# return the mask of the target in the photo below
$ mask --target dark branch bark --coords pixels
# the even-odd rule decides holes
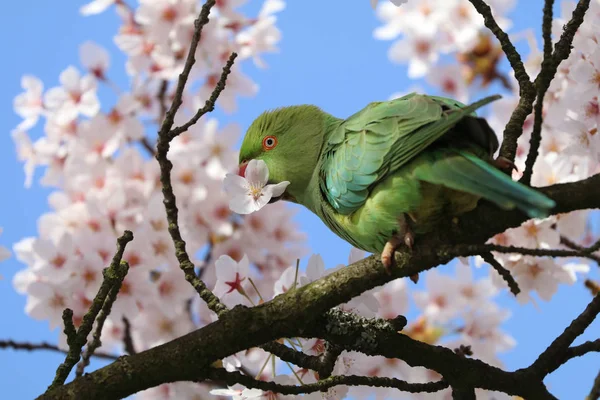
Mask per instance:
[[[0,349],[9,349],[30,351],[44,350],[56,352],[61,353],[66,355],[69,351],[60,348],[56,345],[45,342],[37,343],[22,342],[18,342],[11,340],[0,340]],[[93,356],[100,359],[115,360],[119,357],[109,353],[95,352]]]
[[[60,364],[56,371],[56,375],[52,383],[48,389],[50,391],[55,388],[60,386],[64,383],[72,369],[79,360],[82,347],[85,345],[88,336],[92,329],[96,318],[103,308],[107,298],[114,287],[120,286],[128,271],[128,267],[127,263],[121,261],[126,245],[133,240],[133,235],[131,231],[125,231],[123,235],[117,239],[117,250],[113,258],[110,266],[103,271],[103,281],[88,311],[83,317],[82,323],[76,331],[72,321],[73,311],[67,308],[63,313],[63,320],[65,324],[65,332],[69,349],[64,362]]]
[[[287,385],[283,385],[272,382],[264,381],[260,381],[237,372],[228,372],[222,369],[212,369],[207,374],[209,379],[217,382],[221,382],[231,385],[239,383],[249,388],[256,388],[265,391],[270,391],[283,394],[294,394],[313,393],[319,391],[324,391],[328,389],[339,385],[356,386],[386,387],[395,388],[401,391],[412,393],[433,393],[444,389],[448,387],[447,383],[443,381],[432,382],[428,383],[410,383],[395,378],[358,376],[354,375],[332,376],[314,383],[297,386]]]
[[[600,311],[600,295],[596,295],[587,307],[565,330],[560,336],[555,339],[552,343],[535,361],[527,370],[530,373],[539,378],[543,378],[548,374],[555,370],[563,363],[569,351],[569,347],[577,337],[581,335],[594,320]]]
[[[536,77],[535,84],[537,88],[537,99],[535,107],[534,126],[530,141],[530,147],[528,155],[526,159],[526,167],[521,182],[528,185],[530,184],[534,165],[537,158],[541,141],[541,132],[543,120],[543,99],[556,73],[561,62],[569,57],[572,47],[572,41],[577,30],[583,22],[584,16],[589,6],[590,0],[580,0],[572,16],[556,46],[554,53],[550,54],[552,44],[550,36],[551,32],[553,0],[546,0],[544,11],[543,27],[544,47],[544,57],[539,75]]]
[[[170,176],[173,165],[167,156],[170,146],[170,142],[177,134],[172,131],[175,116],[182,103],[183,92],[192,68],[195,62],[195,54],[201,36],[202,28],[209,22],[208,17],[211,9],[215,4],[215,0],[208,0],[203,6],[198,17],[195,21],[195,28],[188,54],[183,70],[179,77],[173,101],[166,114],[158,134],[156,158],[160,166],[160,178],[169,228],[168,229],[175,247],[177,259],[186,279],[194,288],[199,295],[207,304],[210,309],[218,315],[225,312],[226,308],[212,292],[208,289],[203,281],[196,275],[194,266],[186,250],[186,244],[181,235],[178,223],[178,210]],[[228,72],[224,71],[221,77],[221,81],[225,80]],[[218,89],[216,88],[214,94]]]

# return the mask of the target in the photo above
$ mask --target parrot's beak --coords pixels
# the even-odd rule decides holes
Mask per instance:
[[[243,161],[239,166],[238,175],[242,177],[246,177],[245,176],[246,169],[248,165],[248,161]]]

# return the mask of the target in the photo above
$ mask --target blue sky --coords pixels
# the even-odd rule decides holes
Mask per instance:
[[[213,114],[223,123],[236,121],[245,129],[258,114],[267,108],[302,103],[313,103],[340,117],[350,115],[371,101],[387,99],[391,93],[404,90],[413,84],[406,77],[406,67],[393,65],[386,59],[390,42],[375,41],[372,36],[373,29],[379,24],[367,0],[346,1],[332,0],[326,2],[308,1],[291,1],[280,15],[278,24],[283,34],[279,54],[267,55],[268,69],[260,70],[247,63],[243,68],[261,87],[256,98],[239,100],[239,113],[229,116],[218,110]],[[36,185],[25,190],[22,166],[17,160],[10,132],[21,120],[12,112],[12,100],[20,91],[20,77],[26,73],[40,77],[48,88],[56,85],[61,71],[70,64],[78,65],[78,45],[88,39],[108,47],[112,57],[109,75],[124,88],[127,81],[123,68],[124,59],[111,40],[118,27],[118,19],[112,11],[93,17],[80,17],[77,9],[84,1],[44,1],[24,0],[5,2],[0,17],[0,37],[4,38],[3,47],[5,61],[1,64],[0,127],[0,167],[4,189],[0,202],[0,226],[4,227],[0,244],[8,247],[23,237],[37,235],[36,219],[48,209],[46,201],[49,190]],[[513,315],[504,326],[518,341],[517,348],[501,357],[510,370],[528,365],[585,307],[591,296],[579,284],[572,287],[563,287],[550,303],[541,303],[538,310],[531,305],[519,308],[509,295],[501,296],[500,305],[513,309]],[[0,385],[4,398],[29,399],[44,392],[63,356],[46,352],[31,353],[0,350]],[[14,273],[22,267],[14,258],[0,264],[0,302],[2,306],[0,339],[10,338],[22,341],[55,341],[57,332],[49,332],[47,322],[30,320],[24,313],[25,298],[14,291],[11,281]],[[551,391],[560,398],[584,398],[600,366],[600,355],[590,355],[571,362],[546,379]],[[301,209],[297,219],[303,231],[308,232],[311,251],[322,255],[329,267],[346,261],[349,246],[328,231],[316,217]],[[523,1],[511,15],[515,23],[514,31],[534,25],[539,32],[542,1]],[[579,341],[597,339],[600,325],[597,321]],[[442,271],[450,273],[453,268],[443,267]],[[101,99],[108,93],[101,90]],[[592,265],[594,276],[599,276]]]

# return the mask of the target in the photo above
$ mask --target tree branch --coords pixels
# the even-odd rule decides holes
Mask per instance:
[[[287,385],[283,385],[272,382],[256,380],[253,378],[242,374],[238,372],[228,372],[223,369],[213,369],[208,372],[208,378],[214,381],[221,382],[231,385],[238,383],[249,388],[254,388],[283,394],[287,395],[312,393],[320,391],[325,391],[330,388],[340,385],[357,386],[384,387],[395,388],[405,392],[414,393],[433,393],[447,388],[448,384],[442,380],[441,381],[425,383],[410,383],[395,378],[359,376],[355,375],[332,376],[314,383],[297,386]]]
[[[49,391],[64,384],[65,381],[73,367],[79,361],[81,349],[84,346],[98,314],[101,310],[109,293],[115,286],[119,286],[127,273],[128,267],[126,263],[124,265],[121,261],[127,243],[133,240],[133,236],[132,232],[126,230],[122,236],[117,239],[117,250],[109,267],[103,271],[104,279],[88,311],[83,317],[82,323],[76,332],[72,321],[72,310],[66,308],[63,314],[63,319],[65,322],[65,331],[69,348],[64,362],[60,364],[56,371],[56,375],[48,390]]]
[[[446,253],[451,252],[456,256],[465,256],[479,254],[489,252],[507,253],[527,255],[541,257],[577,257],[595,259],[594,253],[600,249],[600,240],[589,247],[581,247],[577,250],[547,249],[540,249],[526,248],[514,246],[504,246],[492,244],[470,245],[465,245],[445,246],[449,249],[442,247],[439,251]]]
[[[110,314],[113,305],[121,288],[123,280],[129,268],[127,261],[120,261],[122,272],[114,283],[106,297],[100,313],[98,314],[96,328],[93,335],[93,339],[89,341],[85,350],[82,355],[82,359],[77,366],[76,371],[76,377],[82,376],[86,366],[89,366],[89,360],[96,350],[98,348],[102,345],[101,340],[101,334],[106,319]]]
[[[499,26],[493,17],[491,8],[482,0],[469,0],[479,13],[483,16],[485,25],[498,39],[519,83],[520,99],[507,124],[503,133],[503,140],[500,151],[500,156],[512,162],[514,161],[517,147],[517,140],[522,133],[522,128],[526,118],[531,112],[536,93],[530,78],[526,71],[520,55],[510,40],[508,36]]]
[[[237,53],[233,52],[224,66],[219,80],[215,88],[203,107],[199,109],[193,117],[189,121],[182,125],[171,130],[170,134],[174,137],[186,131],[198,121],[205,114],[214,110],[214,107],[219,95],[225,88],[226,80],[231,71],[231,69],[237,56]]]
[[[346,302],[365,291],[384,284],[394,279],[413,275],[449,261],[455,253],[431,250],[454,244],[481,244],[494,235],[521,224],[527,217],[518,211],[504,211],[489,203],[482,202],[475,210],[462,216],[456,224],[441,225],[429,235],[417,238],[412,252],[401,251],[396,253],[396,267],[388,274],[377,256],[371,256],[309,284],[288,292],[251,309],[239,306],[226,313],[216,322],[169,342],[129,357],[123,357],[111,364],[45,394],[44,399],[71,399],[76,392],[78,398],[123,398],[142,390],[168,382],[198,379],[199,372],[215,361],[249,348],[256,347],[282,337],[319,337],[349,349],[356,348],[356,341],[365,330],[358,330],[354,336],[346,335],[341,330],[339,335],[315,330],[322,322],[323,314],[337,305]],[[457,380],[459,387],[463,384],[495,390],[507,389],[508,393],[530,398],[543,392],[543,398],[548,398],[547,391],[541,382],[523,382],[520,374],[506,372],[476,360],[458,356],[452,350],[415,341],[404,335],[398,334],[391,323],[390,328],[383,333],[372,336],[375,344],[371,351],[390,358],[399,358],[411,364],[439,371],[451,385],[449,378]],[[560,184],[538,189],[557,202],[556,213],[564,213],[580,209],[600,208],[600,174],[578,182]]]
[[[526,162],[526,167],[520,182],[528,185],[530,184],[533,167],[537,158],[541,139],[541,132],[543,120],[543,101],[545,94],[556,74],[558,67],[563,60],[567,59],[570,54],[575,33],[583,22],[585,13],[589,7],[590,0],[580,0],[576,8],[573,12],[572,16],[555,47],[554,54],[549,55],[551,47],[551,39],[550,35],[552,19],[552,0],[546,0],[544,11],[543,33],[544,37],[544,57],[539,75],[536,77],[535,84],[537,88],[537,99],[535,109],[534,127],[530,141],[530,147]]]
[[[544,97],[555,74],[549,75],[548,71],[551,67],[553,63],[552,44],[551,29],[552,31],[553,10],[554,0],[545,0],[545,5],[543,11],[542,33],[544,42],[543,57],[540,73],[536,79],[537,90],[536,101],[534,112],[534,125],[530,140],[530,146],[528,155],[526,159],[525,168],[523,175],[520,182],[530,186],[533,167],[537,158],[539,148],[541,141],[541,132],[543,120],[543,113]],[[537,79],[544,76],[549,77],[549,79]]]
[[[517,283],[512,276],[509,271],[500,264],[494,257],[491,252],[485,252],[481,254],[484,261],[485,261],[489,264],[496,270],[509,286],[511,292],[516,296],[520,293],[520,289]]]
[[[45,350],[62,353],[66,355],[69,351],[60,348],[56,345],[51,344],[46,342],[36,343],[22,342],[18,342],[11,340],[0,340],[0,349],[9,349],[31,351],[41,350]],[[111,360],[116,360],[118,356],[108,353],[96,352],[92,355],[97,358]]]
[[[131,335],[131,326],[128,318],[124,317],[122,319],[124,326],[123,340],[125,352],[130,355],[136,354],[135,345],[134,347],[133,339]]]
[[[594,320],[600,311],[600,295],[596,295],[583,312],[569,325],[561,335],[554,340],[551,344],[534,362],[531,366],[526,369],[527,372],[537,377],[542,379],[551,372],[557,369],[564,361],[565,357],[569,350],[569,347],[577,337],[581,335],[585,330]]]
[[[532,91],[533,87],[529,76],[526,71],[520,55],[510,40],[509,36],[500,28],[492,14],[492,10],[486,2],[482,0],[469,0],[477,11],[481,14],[484,19],[484,24],[496,37],[499,41],[505,54],[511,66],[515,73],[515,77],[519,84],[521,96],[527,91]]]
[[[569,347],[565,353],[565,357],[563,363],[565,363],[570,359],[582,356],[590,352],[600,352],[600,339],[597,339],[593,341],[588,341],[580,345]]]
[[[181,235],[178,223],[178,210],[170,176],[173,165],[167,156],[170,146],[170,142],[178,133],[172,131],[175,116],[182,103],[183,92],[192,68],[195,62],[195,54],[200,39],[203,26],[209,22],[208,16],[216,0],[208,0],[203,6],[198,17],[194,22],[195,28],[188,54],[183,70],[179,77],[173,101],[166,114],[158,134],[156,158],[160,166],[160,178],[169,228],[168,229],[174,244],[178,261],[187,281],[192,285],[201,298],[205,301],[209,308],[218,315],[224,313],[227,309],[211,291],[207,288],[205,283],[196,275],[194,266],[186,250],[186,244]],[[224,71],[221,77],[223,82],[227,75]],[[218,97],[218,87],[213,93]]]

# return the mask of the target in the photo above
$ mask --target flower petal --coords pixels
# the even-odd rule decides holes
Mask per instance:
[[[230,210],[236,213],[241,214],[249,214],[256,211],[256,207],[254,201],[250,195],[245,195],[243,196],[238,196],[231,198],[229,202],[229,206]]]
[[[259,184],[261,187],[266,185],[268,181],[269,177],[269,173],[268,168],[266,164],[263,160],[259,160],[253,159],[248,164],[245,174],[246,179],[252,184]]]
[[[263,190],[263,194],[269,191],[271,193],[272,197],[278,197],[282,195],[285,191],[287,187],[290,183],[289,181],[284,181],[277,184],[270,184],[266,186]]]
[[[249,186],[247,180],[239,175],[235,174],[227,173],[223,181],[223,190],[232,196],[236,196],[247,195],[249,190]]]

